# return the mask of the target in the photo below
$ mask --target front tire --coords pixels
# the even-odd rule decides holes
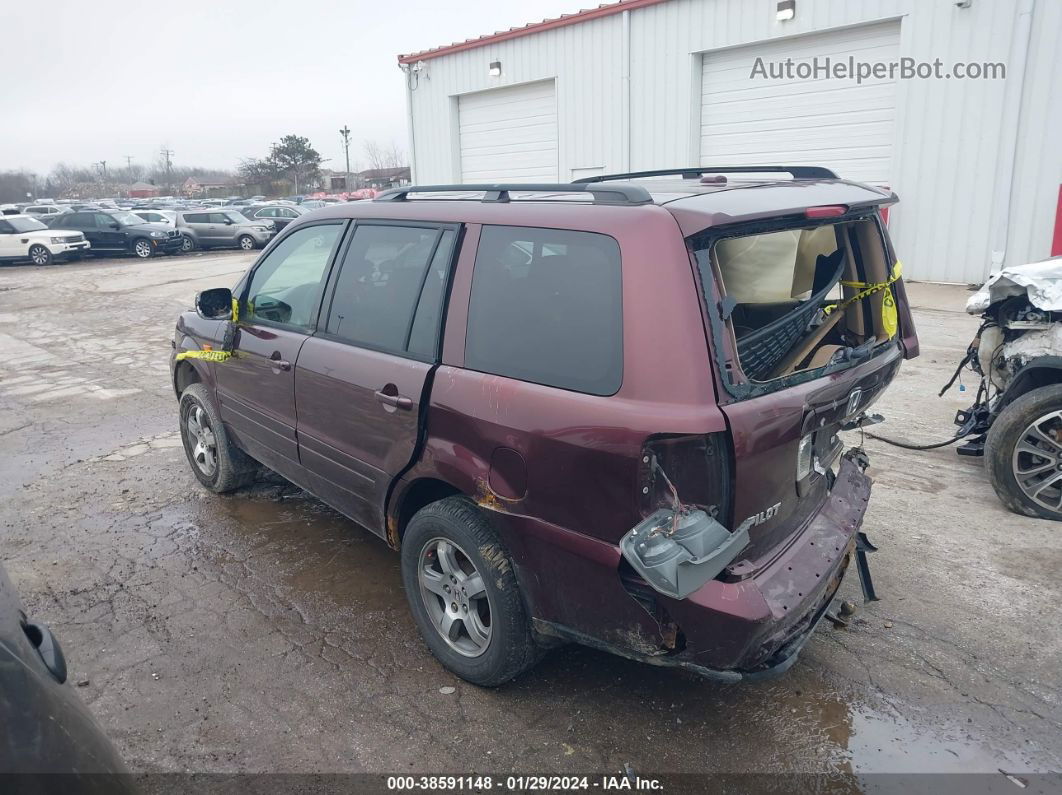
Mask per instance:
[[[31,261],[38,266],[46,266],[52,264],[53,257],[50,251],[44,245],[35,244],[29,248],[28,254]]]
[[[201,383],[195,383],[188,386],[181,395],[179,410],[181,437],[187,458],[196,477],[205,487],[216,493],[225,493],[246,485],[253,481],[257,467],[254,461],[231,442],[211,399],[207,387]]]
[[[1062,386],[1056,385],[1035,389],[1016,399],[1005,408],[993,422],[987,436],[985,448],[985,465],[998,498],[1011,511],[1027,516],[1062,521]]]
[[[182,235],[181,251],[185,253],[189,253],[195,250],[196,244],[194,240],[188,235]]]
[[[132,245],[132,252],[137,258],[144,259],[152,257],[154,253],[154,249],[150,241],[145,238],[137,238]]]
[[[420,510],[410,521],[402,540],[402,577],[413,618],[433,655],[449,670],[473,684],[490,687],[503,684],[533,666],[539,657],[510,557],[485,516],[469,499],[456,495],[431,504]]]
[[[238,239],[239,249],[246,251],[252,251],[256,246],[256,241],[251,235],[243,235]]]

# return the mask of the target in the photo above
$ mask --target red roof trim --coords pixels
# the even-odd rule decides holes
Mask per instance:
[[[398,64],[409,64],[524,36],[607,16],[624,11],[655,5],[666,0],[620,0],[611,3],[550,19],[464,41],[405,55],[398,55]]]

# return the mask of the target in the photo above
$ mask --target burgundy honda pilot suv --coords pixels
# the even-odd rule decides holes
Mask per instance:
[[[879,212],[897,197],[815,167],[688,168],[593,178],[573,184],[417,186],[391,190],[370,201],[334,205],[302,216],[276,237],[234,289],[204,290],[177,322],[172,368],[184,445],[195,477],[216,493],[243,486],[264,464],[400,549],[404,585],[415,622],[432,652],[451,671],[479,685],[499,685],[527,669],[551,645],[573,641],[653,664],[677,667],[729,682],[787,670],[832,602],[855,549],[871,486],[862,449],[844,451],[838,430],[855,428],[918,345],[895,255]]]

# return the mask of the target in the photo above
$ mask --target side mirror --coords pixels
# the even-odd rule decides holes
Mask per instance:
[[[195,306],[199,315],[207,319],[218,320],[226,320],[232,318],[232,304],[233,298],[232,291],[228,288],[214,288],[200,292],[196,295]]]
[[[226,218],[224,222],[226,226],[227,225],[234,225],[235,222],[231,219],[230,218]]]
[[[113,221],[108,224],[110,228],[115,229],[120,229],[121,225],[116,221]]]

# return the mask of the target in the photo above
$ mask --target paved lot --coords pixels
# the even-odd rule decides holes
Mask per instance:
[[[59,632],[80,691],[135,770],[451,772],[618,771],[627,763],[638,772],[826,771],[839,777],[877,771],[1062,770],[1062,585],[1062,526],[1010,515],[998,504],[977,461],[958,459],[950,449],[915,454],[868,442],[876,485],[865,529],[882,550],[872,558],[881,602],[862,609],[850,630],[820,629],[793,670],[780,680],[748,686],[723,686],[574,647],[554,651],[530,674],[501,690],[481,690],[458,681],[436,664],[417,637],[402,595],[397,557],[372,535],[279,480],[224,498],[198,488],[180,449],[166,361],[175,316],[202,287],[233,284],[251,258],[239,253],[0,270],[0,555],[31,610]],[[949,437],[952,416],[972,393],[936,397],[977,324],[959,311],[967,294],[963,289],[912,286],[924,356],[906,365],[881,407],[890,420],[882,432],[919,441]],[[843,588],[859,601],[854,577]]]

